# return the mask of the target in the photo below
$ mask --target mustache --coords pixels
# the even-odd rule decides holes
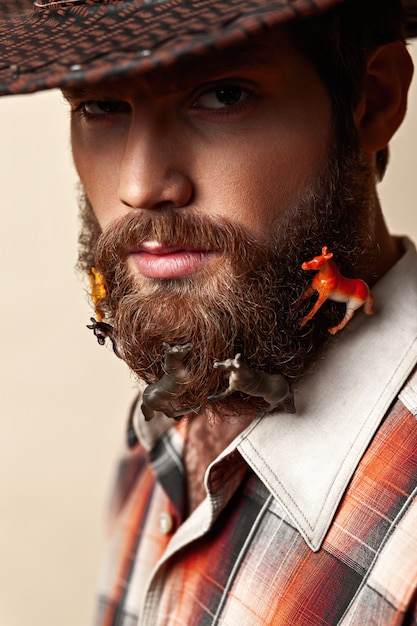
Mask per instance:
[[[126,260],[130,253],[147,241],[155,241],[164,247],[192,248],[219,253],[229,258],[235,266],[240,265],[243,269],[255,254],[260,264],[266,263],[275,244],[265,245],[253,236],[242,226],[219,216],[211,217],[193,210],[183,209],[177,210],[171,209],[166,211],[159,211],[151,214],[142,212],[130,213],[113,222],[99,237],[95,249],[95,260],[97,268],[104,273],[119,262]]]

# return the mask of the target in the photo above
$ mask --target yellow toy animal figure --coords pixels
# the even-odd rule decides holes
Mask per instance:
[[[93,267],[90,271],[88,275],[90,284],[91,293],[95,309],[97,320],[100,323],[103,319],[103,314],[101,304],[103,300],[105,300],[108,294],[105,284],[103,275],[97,270]]]

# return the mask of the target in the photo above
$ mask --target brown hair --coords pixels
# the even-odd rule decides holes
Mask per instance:
[[[314,64],[329,92],[333,105],[336,121],[336,131],[341,140],[349,143],[355,130],[352,115],[361,98],[368,56],[377,47],[395,41],[404,41],[404,18],[401,0],[348,0],[318,17],[296,21],[288,26],[292,41]],[[388,161],[388,146],[377,154],[377,171],[380,181],[383,177]]]

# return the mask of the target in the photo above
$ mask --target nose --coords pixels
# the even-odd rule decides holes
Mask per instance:
[[[127,207],[137,209],[148,209],[153,210],[186,207],[190,202],[193,195],[193,185],[188,171],[187,150],[187,143],[173,120],[167,121],[155,113],[150,113],[146,115],[132,116],[121,163],[119,181],[119,200]]]

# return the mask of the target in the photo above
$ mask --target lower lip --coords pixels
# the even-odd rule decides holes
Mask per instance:
[[[178,251],[164,253],[136,252],[131,254],[132,261],[136,269],[143,277],[151,279],[174,279],[189,276],[201,270],[210,260],[214,253],[197,251],[180,250]]]

